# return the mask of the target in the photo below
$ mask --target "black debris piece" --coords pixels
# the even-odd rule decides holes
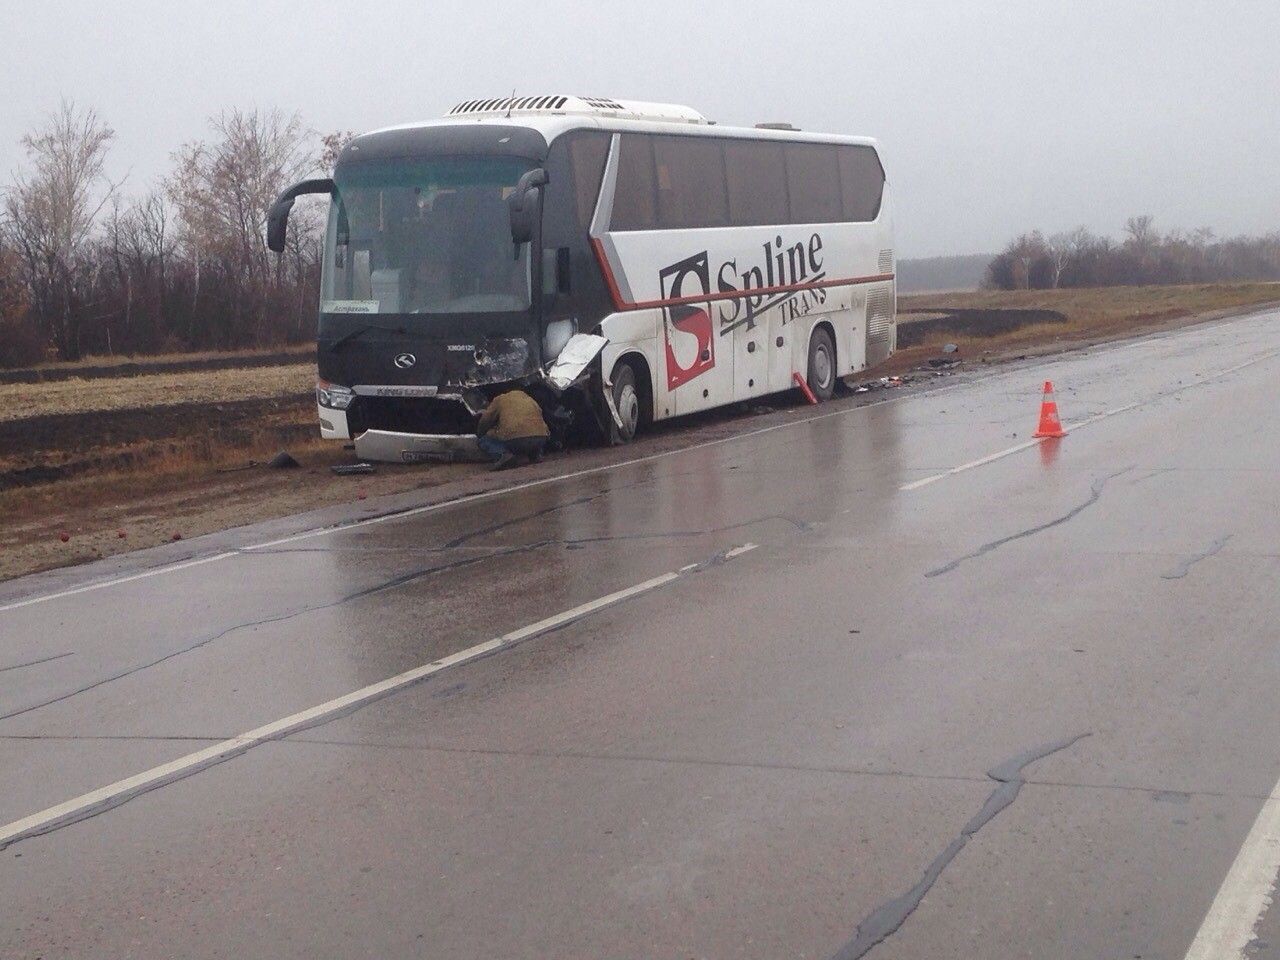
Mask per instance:
[[[267,461],[266,466],[271,469],[294,469],[300,467],[300,463],[291,455],[286,451],[280,451],[269,460]]]
[[[376,469],[371,463],[363,462],[351,464],[342,464],[330,466],[332,471],[335,475],[343,476],[371,474],[376,473]]]

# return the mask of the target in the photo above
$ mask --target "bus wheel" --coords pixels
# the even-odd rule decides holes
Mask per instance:
[[[615,406],[622,421],[621,428],[614,422],[612,433],[616,443],[628,443],[632,441],[639,429],[641,421],[641,400],[633,367],[624,363],[615,368],[612,379],[612,395]]]
[[[819,401],[829,400],[834,393],[836,377],[836,358],[834,344],[828,329],[819,326],[812,333],[809,349],[807,381],[810,388]]]

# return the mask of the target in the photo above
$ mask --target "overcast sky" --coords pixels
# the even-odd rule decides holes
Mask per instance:
[[[1280,3],[1275,0],[928,0],[729,2],[713,0],[538,0],[507,4],[421,0],[163,0],[0,0],[0,183],[23,157],[17,141],[65,96],[98,110],[117,132],[110,169],[138,192],[162,175],[177,144],[204,136],[207,117],[228,106],[296,109],[315,130],[356,130],[437,117],[459,100],[509,94],[564,93],[687,103],[723,124],[785,119],[803,128],[879,137],[895,198],[900,257],[997,251],[1013,234],[1036,227],[1050,233],[1082,224],[1115,235],[1128,214],[1152,213],[1162,228],[1210,226],[1222,234],[1280,230]]]

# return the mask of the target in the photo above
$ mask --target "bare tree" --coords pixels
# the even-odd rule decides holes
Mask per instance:
[[[322,147],[320,162],[320,167],[326,171],[333,171],[342,149],[357,135],[351,131],[335,131],[323,136],[321,141]]]
[[[1051,267],[1052,288],[1057,289],[1061,284],[1063,274],[1067,268],[1087,246],[1091,238],[1087,229],[1082,225],[1070,231],[1062,232],[1050,236],[1046,242],[1046,251]]]
[[[16,254],[0,241],[0,328],[6,328],[22,319],[26,314],[27,307],[25,289],[20,277],[21,269]]]
[[[1030,289],[1033,285],[1033,269],[1045,254],[1046,246],[1042,234],[1037,230],[1029,234],[1020,235],[1010,246],[1007,252],[1013,264],[1013,279],[1015,288]]]
[[[268,308],[273,285],[278,285],[280,264],[274,263],[265,245],[265,222],[270,205],[284,188],[316,168],[313,133],[304,127],[298,114],[229,110],[210,121],[215,137],[212,141],[188,144],[175,154],[177,169],[165,187],[178,212],[183,244],[197,265],[197,279],[193,295],[193,311],[199,307],[201,280],[212,268],[231,289],[230,315],[224,338],[260,342],[270,339]],[[316,227],[300,215],[294,230]]]
[[[0,239],[0,368],[24,365],[42,359],[47,341],[31,320],[28,309],[26,286],[22,279],[23,269],[16,253]]]
[[[1046,242],[1046,251],[1051,267],[1051,287],[1056,290],[1060,285],[1062,275],[1072,256],[1073,248],[1069,235],[1065,233],[1058,233],[1050,236]]]
[[[1150,215],[1141,215],[1127,218],[1124,229],[1127,236],[1127,243],[1136,248],[1141,252],[1146,252],[1159,243],[1160,237],[1154,226],[1154,218]]]
[[[105,219],[99,255],[108,264],[111,290],[103,291],[110,306],[102,316],[106,325],[108,352],[112,352],[111,323],[118,324],[119,336],[115,339],[122,349],[130,352],[150,348],[167,338],[164,330],[170,262],[175,251],[168,208],[162,194],[153,191],[125,206],[116,199]]]
[[[20,258],[33,312],[64,359],[79,358],[90,297],[98,269],[89,251],[91,235],[98,217],[118,188],[104,174],[106,156],[115,133],[91,110],[80,110],[70,101],[64,101],[42,129],[21,139],[31,170],[17,173],[4,201],[4,232]]]

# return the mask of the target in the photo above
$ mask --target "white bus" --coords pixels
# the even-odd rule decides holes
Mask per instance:
[[[269,244],[280,249],[292,200],[303,193],[330,193],[318,335],[319,415],[323,437],[357,440],[360,455],[415,459],[450,449],[443,437],[467,437],[488,397],[516,385],[536,396],[555,424],[591,424],[624,443],[651,422],[793,388],[797,372],[820,400],[830,397],[839,378],[885,359],[894,350],[896,290],[889,193],[876,143],[866,138],[802,132],[782,125],[723,128],[688,107],[592,98],[546,96],[467,101],[439,121],[384,129],[355,138],[342,150],[331,179],[306,181],[283,193],[269,217]]]

